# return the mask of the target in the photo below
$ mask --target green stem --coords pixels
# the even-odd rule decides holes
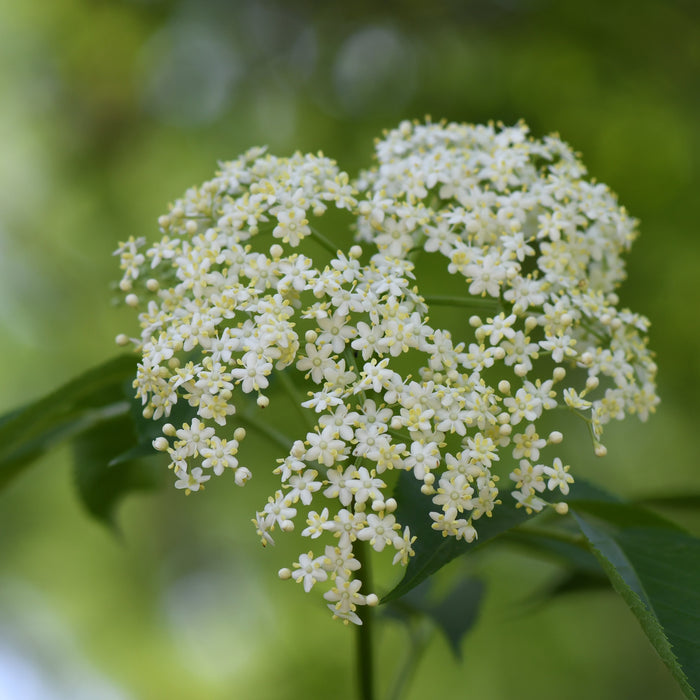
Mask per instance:
[[[237,414],[240,421],[247,424],[255,430],[268,438],[273,442],[282,447],[285,451],[289,451],[293,442],[290,438],[268,426],[267,424],[260,421],[251,415]]]
[[[358,700],[374,700],[374,667],[373,634],[374,610],[369,606],[360,606],[357,613],[363,623],[357,626],[356,639],[356,656],[358,687]],[[367,592],[372,590],[372,577],[368,546],[364,541],[356,540],[353,546],[355,556],[361,566],[360,570],[363,584],[362,588]]]
[[[328,239],[316,229],[314,227],[310,227],[311,233],[313,238],[323,247],[335,257],[338,254],[339,248],[336,246]]]
[[[499,301],[491,298],[480,298],[469,296],[428,295],[423,298],[429,305],[444,306],[452,306],[497,311],[502,308]]]
[[[299,414],[304,424],[312,431],[316,423],[311,420],[308,414],[301,405],[298,394],[289,376],[286,372],[282,371],[277,374],[283,387],[298,414]]]

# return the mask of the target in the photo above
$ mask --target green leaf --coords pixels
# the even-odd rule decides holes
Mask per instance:
[[[0,491],[35,460],[53,446],[119,414],[125,414],[129,409],[121,388],[124,382],[135,373],[136,359],[132,354],[115,358],[81,375],[41,398],[0,417]]]
[[[127,414],[94,426],[77,437],[74,442],[76,487],[83,504],[91,515],[108,525],[115,527],[115,508],[125,495],[134,491],[152,488],[162,482],[161,474],[165,471],[160,464],[132,459],[128,460],[123,458],[125,445],[134,445],[128,451],[139,454],[143,446],[137,443],[137,436],[132,418]],[[155,454],[149,442],[151,456]],[[118,455],[122,457],[118,460],[114,460]]]
[[[564,530],[552,528],[549,535],[541,528],[534,532],[525,527],[517,528],[503,535],[509,543],[514,543],[525,549],[532,554],[552,560],[565,566],[570,569],[585,573],[602,575],[602,569],[596,558],[586,547],[586,540],[579,535],[577,536],[582,540],[580,545],[565,541],[557,536],[558,533],[570,534]]]
[[[688,698],[696,700],[700,684],[700,539],[693,537],[672,523],[635,505],[580,501],[572,503],[574,517],[615,589],[629,606],[653,645]]]
[[[503,493],[501,499],[503,503],[497,507],[492,518],[483,517],[474,523],[478,531],[478,539],[470,543],[450,537],[444,537],[430,526],[433,522],[428,513],[436,509],[430,497],[421,493],[420,489],[421,483],[408,472],[401,472],[395,490],[396,499],[399,505],[396,512],[397,521],[410,528],[411,534],[417,537],[413,547],[416,555],[410,560],[402,581],[383,598],[382,602],[387,602],[403,596],[456,557],[477,548],[523,522],[529,517],[524,509],[518,509],[509,492]]]
[[[456,557],[470,551],[475,550],[532,518],[525,509],[517,507],[510,491],[503,491],[500,496],[501,504],[497,506],[492,517],[483,517],[474,523],[478,533],[478,539],[470,543],[443,536],[433,528],[429,512],[436,509],[430,497],[420,493],[421,483],[408,472],[401,472],[394,491],[398,505],[396,513],[397,521],[410,527],[411,534],[417,537],[413,547],[416,555],[410,559],[402,581],[383,598],[381,602],[388,602],[408,593],[411,589],[436,572]],[[594,500],[606,502],[616,502],[616,497],[585,481],[576,481],[566,499],[581,501]]]
[[[441,599],[434,600],[432,588],[432,579],[425,580],[402,597],[389,603],[387,612],[390,616],[405,620],[413,615],[420,614],[427,616],[445,636],[452,651],[457,659],[461,659],[461,641],[476,622],[483,597],[485,586],[481,580],[473,577],[460,577]]]
[[[634,500],[639,504],[647,506],[674,509],[685,509],[697,512],[700,508],[700,494],[692,494],[685,493],[681,494],[661,494]]]

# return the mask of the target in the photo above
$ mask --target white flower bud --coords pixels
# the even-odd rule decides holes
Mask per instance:
[[[548,437],[548,443],[553,445],[560,444],[563,440],[563,434],[558,431],[552,431]]]
[[[158,291],[160,285],[157,279],[153,278],[149,278],[146,283],[146,287],[149,291],[154,292]]]
[[[350,248],[349,253],[349,257],[352,259],[359,259],[362,255],[363,252],[362,248],[358,245],[354,245]]]
[[[373,593],[366,595],[366,604],[371,607],[377,606],[379,602],[379,599],[377,595]]]
[[[157,437],[151,442],[155,450],[163,452],[168,450],[169,446],[169,443],[167,439],[163,437]]]
[[[569,512],[569,507],[568,503],[564,502],[560,502],[554,505],[554,507],[556,512],[560,515],[565,515]]]
[[[599,380],[597,376],[592,375],[587,378],[586,383],[586,390],[589,391],[593,390],[597,388],[599,384]]]
[[[139,302],[139,297],[135,294],[132,293],[127,295],[125,299],[125,303],[132,308],[138,306]]]
[[[125,334],[118,334],[115,339],[115,343],[120,346],[124,346],[128,344],[129,343],[129,339],[127,335]]]
[[[131,280],[127,279],[122,279],[119,283],[119,287],[122,292],[129,292],[132,288],[132,284]]]
[[[580,355],[579,359],[580,363],[584,366],[588,366],[592,364],[593,360],[593,355],[589,352],[584,352],[584,353]]]
[[[511,391],[511,387],[510,383],[506,380],[501,380],[498,384],[498,388],[499,392],[505,395],[509,395]]]
[[[284,253],[284,249],[278,244],[273,244],[270,248],[270,254],[273,259],[276,260],[280,259]]]
[[[599,443],[595,445],[594,451],[596,456],[599,457],[603,457],[607,455],[607,448],[602,444]]]
[[[252,475],[249,469],[245,467],[238,467],[235,472],[235,476],[234,478],[236,485],[240,487],[244,486],[246,482],[252,478]]]
[[[525,334],[530,333],[533,329],[537,327],[538,323],[536,317],[531,316],[526,319],[525,324]]]
[[[278,571],[278,575],[281,580],[287,580],[291,578],[292,573],[290,569],[285,567],[286,568],[282,568]]]
[[[566,376],[566,369],[562,367],[556,367],[553,372],[553,380],[556,382],[562,381]]]
[[[477,315],[472,315],[469,319],[469,325],[475,328],[480,328],[483,324],[479,316]]]
[[[258,396],[256,401],[257,405],[261,408],[266,408],[268,407],[270,402],[268,397],[262,394]]]
[[[397,502],[394,498],[390,498],[386,500],[385,504],[385,508],[387,513],[392,513],[396,510],[397,506]]]
[[[162,430],[163,434],[172,437],[176,435],[176,429],[171,423],[167,423],[163,425]]]

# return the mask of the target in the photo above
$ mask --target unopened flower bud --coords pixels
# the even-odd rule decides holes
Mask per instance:
[[[563,439],[563,434],[558,431],[552,431],[548,437],[548,443],[553,444],[560,444]]]
[[[169,443],[167,439],[163,437],[157,437],[151,442],[155,450],[163,452],[168,450],[169,446]]]

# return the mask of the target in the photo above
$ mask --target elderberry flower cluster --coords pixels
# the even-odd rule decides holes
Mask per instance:
[[[377,603],[374,592],[360,592],[363,577],[356,543],[364,540],[375,552],[391,551],[394,564],[407,565],[415,538],[396,516],[397,503],[392,495],[398,472],[408,472],[432,502],[431,523],[443,535],[471,542],[478,536],[479,519],[497,514],[501,497],[513,498],[530,513],[549,506],[567,512],[556,493],[566,495],[574,478],[553,449],[564,437],[556,428],[556,409],[572,410],[589,425],[597,455],[605,454],[601,438],[604,423],[634,412],[644,420],[655,405],[655,366],[646,345],[647,319],[618,308],[614,290],[625,272],[620,254],[630,246],[636,225],[605,186],[584,180],[585,170],[568,147],[556,137],[533,141],[522,124],[512,127],[404,123],[377,143],[376,165],[354,182],[322,154],[277,158],[257,148],[222,166],[214,179],[186,192],[159,221],[162,237],[153,244],[132,237],[119,248],[126,304],[139,309],[140,337],[117,342],[134,344],[141,355],[134,386],[146,418],[169,419],[177,405],[191,412],[187,422],[167,423],[153,447],[168,454],[177,489],[196,492],[214,475],[230,472],[241,487],[253,474],[238,461],[247,425],[265,429],[263,411],[242,415],[249,394],[263,410],[273,401],[293,403],[308,425],[303,434],[289,436],[288,448],[272,469],[280,485],[254,516],[262,544],[273,543],[274,532],[299,529],[311,547],[279,576],[299,581],[307,592],[323,583],[325,600],[335,617],[359,624],[358,606]],[[434,252],[446,257],[448,275],[465,280],[456,299],[432,295],[416,284],[417,264]],[[341,253],[319,232],[331,210],[333,226],[354,227],[359,244]],[[454,302],[451,329],[430,326],[429,308]],[[504,492],[497,484],[504,478],[512,483]]]

